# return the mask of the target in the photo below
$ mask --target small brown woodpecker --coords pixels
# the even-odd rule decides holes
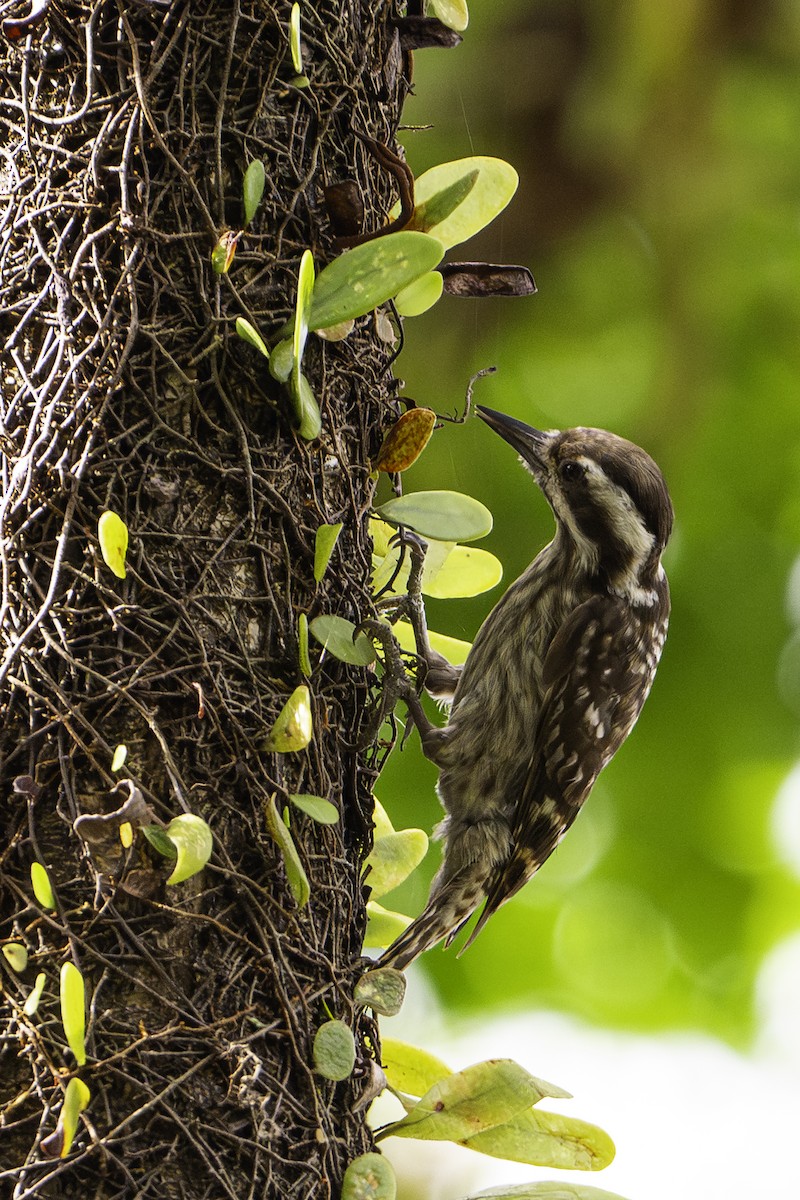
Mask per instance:
[[[556,520],[555,536],[505,594],[481,626],[464,666],[455,669],[425,646],[428,690],[441,699],[453,695],[448,722],[442,729],[431,724],[412,696],[411,711],[419,728],[424,753],[440,769],[437,790],[446,815],[437,830],[445,852],[425,910],[387,950],[380,963],[402,969],[441,938],[448,944],[485,899],[485,907],[466,945],[472,941],[491,915],[520,889],[546,861],[576,818],[598,775],[629,735],[650,690],[666,636],[670,606],[668,582],[660,560],[672,528],[673,510],[664,478],[652,458],[637,446],[609,432],[586,427],[545,433],[499,412],[479,406],[479,416],[516,450],[549,502]]]

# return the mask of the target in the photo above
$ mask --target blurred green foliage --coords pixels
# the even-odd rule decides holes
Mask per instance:
[[[521,172],[520,191],[505,215],[471,244],[447,256],[527,263],[536,276],[540,294],[529,300],[466,301],[445,297],[431,313],[407,325],[407,347],[399,363],[409,396],[444,413],[460,407],[470,373],[494,363],[499,374],[478,382],[475,399],[546,428],[579,424],[607,426],[649,448],[669,478],[678,522],[666,560],[673,591],[672,627],[655,689],[633,736],[603,776],[571,834],[533,882],[495,917],[467,956],[434,950],[422,960],[449,1006],[464,1012],[527,1004],[556,1006],[608,1024],[644,1029],[694,1026],[743,1043],[753,1029],[753,984],[765,952],[800,923],[800,883],[783,862],[769,823],[776,793],[798,754],[799,654],[784,653],[780,694],[777,665],[792,633],[785,600],[789,575],[800,546],[800,8],[791,0],[761,6],[696,0],[658,6],[644,0],[471,1],[471,26],[458,50],[418,52],[406,122],[436,127],[403,135],[414,171],[473,152],[503,156]],[[552,534],[552,517],[510,449],[477,422],[441,429],[405,480],[405,489],[452,488],[474,494],[494,511],[495,531],[481,544],[501,557],[511,581]],[[432,826],[439,817],[434,769],[421,758],[414,738],[403,753],[395,752],[377,791],[397,824]],[[500,591],[468,601],[428,603],[431,627],[470,640]],[[389,897],[389,906],[419,912],[435,862],[433,850],[428,874]]]

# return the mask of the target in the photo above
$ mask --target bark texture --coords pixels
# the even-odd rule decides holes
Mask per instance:
[[[282,393],[258,353],[234,336],[234,318],[245,315],[268,336],[291,314],[300,254],[309,246],[319,266],[335,255],[321,187],[349,177],[358,181],[370,228],[384,220],[393,188],[353,132],[391,144],[406,86],[391,4],[320,0],[301,6],[307,89],[294,88],[288,34],[290,4],[258,0],[52,0],[39,23],[0,38],[0,345],[2,349],[2,544],[0,940],[25,944],[30,964],[21,975],[3,967],[0,1037],[0,1191],[21,1197],[324,1197],[337,1195],[345,1162],[371,1144],[356,1102],[368,1083],[375,1029],[351,1002],[365,920],[360,868],[371,841],[371,787],[382,751],[355,749],[369,706],[370,672],[312,654],[313,743],[302,753],[269,756],[260,747],[281,706],[299,682],[298,616],[330,611],[357,621],[370,613],[369,463],[397,409],[389,348],[366,317],[343,343],[310,342],[305,365],[322,409],[323,433],[313,444],[296,438]],[[214,830],[215,854],[203,874],[177,887],[164,886],[171,867],[141,835],[125,850],[115,830],[86,841],[73,831],[77,817],[114,811],[135,787],[163,822],[185,810],[202,816]],[[68,1159],[47,1159],[40,1145],[56,1126],[73,1060],[65,1045],[59,1007],[58,970],[70,960],[86,980],[88,1064],[78,1072],[93,1094]],[[310,903],[298,910],[264,816],[269,799],[300,791],[327,796],[341,807],[339,824],[324,827],[295,811],[291,829],[311,883]],[[312,1071],[312,1036],[329,1011],[353,1027],[358,1048],[356,1071],[344,1084],[327,1083]],[[222,230],[242,227],[241,183],[245,166],[256,157],[267,165],[265,198],[227,276],[213,274],[209,256]],[[119,513],[131,531],[127,578],[116,579],[99,557],[96,522],[106,508]],[[320,585],[313,578],[314,535],[321,522],[345,525],[330,570]],[[34,859],[47,866],[57,901],[52,912],[33,899],[29,872]],[[40,971],[46,985],[35,1017],[22,1008]],[[111,775],[115,744],[129,748],[125,768]]]

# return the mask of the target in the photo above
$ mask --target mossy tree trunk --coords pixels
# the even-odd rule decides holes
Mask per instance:
[[[368,1084],[372,1024],[351,1004],[366,916],[359,871],[371,840],[371,791],[380,751],[356,749],[369,707],[370,672],[312,654],[313,742],[306,752],[276,756],[259,748],[283,703],[299,682],[297,616],[326,611],[358,620],[370,612],[369,463],[397,409],[388,347],[367,317],[343,343],[310,342],[305,367],[322,408],[323,434],[310,444],[296,438],[282,392],[257,353],[232,333],[238,314],[272,333],[291,313],[300,254],[309,246],[319,266],[336,253],[322,202],[322,185],[347,177],[358,180],[370,227],[380,224],[392,200],[392,183],[366,155],[355,131],[391,144],[407,82],[390,4],[310,0],[301,7],[307,89],[292,87],[288,1],[51,0],[42,21],[0,41],[0,339],[2,349],[2,852],[0,856],[0,938],[25,944],[30,963],[22,975],[3,968],[0,1038],[0,1190],[15,1197],[321,1197],[337,1195],[345,1162],[371,1145],[357,1102]],[[115,835],[89,844],[74,833],[78,816],[115,810],[135,786],[162,822],[186,810],[204,818],[214,831],[215,853],[204,873],[177,887],[164,886],[170,867],[140,834],[127,851]],[[59,969],[70,960],[86,980],[88,1064],[78,1072],[93,1096],[67,1159],[46,1159],[40,1144],[56,1125],[73,1059],[65,1045],[58,999]],[[291,828],[312,887],[308,905],[298,910],[265,819],[265,805],[297,791],[327,796],[341,808],[339,824],[324,827],[295,812]],[[342,1084],[325,1083],[311,1068],[313,1034],[329,1012],[352,1025],[359,1051],[354,1075]],[[213,275],[209,255],[222,229],[242,227],[242,172],[257,157],[267,166],[266,196],[227,276]],[[110,508],[130,529],[127,578],[117,579],[99,557],[96,522]],[[318,586],[313,579],[314,535],[320,523],[345,525],[329,573]],[[33,899],[29,871],[34,859],[47,866],[58,906],[51,912]],[[21,1008],[40,971],[47,979],[35,1017]],[[112,753],[118,742],[129,748],[125,767],[112,776]]]

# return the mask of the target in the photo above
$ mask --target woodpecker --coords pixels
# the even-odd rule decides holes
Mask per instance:
[[[380,963],[402,969],[443,937],[448,945],[485,899],[484,909],[464,949],[473,941],[491,915],[523,887],[555,849],[575,819],[597,777],[631,732],[650,690],[665,640],[670,608],[669,587],[660,559],[672,530],[673,511],[666,483],[657,465],[643,449],[609,432],[588,427],[545,432],[481,405],[478,416],[516,450],[552,508],[556,523],[555,536],[507,591],[482,624],[463,668],[452,668],[425,644],[420,649],[429,666],[427,687],[441,699],[453,693],[447,725],[439,728],[428,721],[415,692],[406,696],[426,755],[439,769],[437,791],[446,815],[435,834],[444,844],[443,861],[424,911],[384,953]]]

